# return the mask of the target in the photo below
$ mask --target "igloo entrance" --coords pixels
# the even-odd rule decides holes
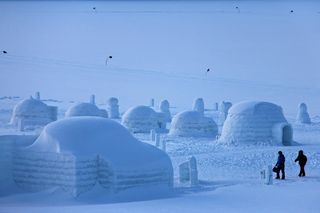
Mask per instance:
[[[288,146],[291,145],[292,137],[292,127],[289,125],[285,125],[282,129],[282,143],[284,146]]]

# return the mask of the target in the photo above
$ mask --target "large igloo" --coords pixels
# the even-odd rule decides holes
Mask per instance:
[[[57,107],[49,106],[37,99],[30,97],[29,99],[25,99],[21,101],[14,107],[12,115],[10,122],[10,124],[16,127],[20,127],[21,131],[22,130],[26,128],[33,128],[39,126],[44,126],[49,123],[56,120],[57,118]]]
[[[137,190],[143,190],[144,193],[160,193],[169,192],[173,186],[173,170],[171,161],[167,154],[153,146],[139,141],[130,134],[122,125],[115,121],[109,119],[96,117],[88,117],[84,116],[67,118],[54,122],[46,126],[41,134],[35,142],[21,153],[14,161],[14,181],[21,187],[29,191],[40,191],[55,188],[59,188],[76,196],[89,191],[97,187],[101,187],[104,194],[112,194],[132,189]]]
[[[218,129],[217,125],[212,118],[206,117],[203,116],[201,112],[195,111],[184,111],[177,114],[173,117],[169,133],[169,135],[175,136],[188,137],[214,137],[218,134]]]
[[[158,122],[159,124],[159,117],[157,113],[151,108],[147,106],[141,106],[143,105],[139,106],[132,107],[126,111],[124,115],[122,117],[122,124],[133,133],[148,133],[153,129],[158,129],[159,127]]]
[[[307,109],[307,105],[305,103],[301,103],[299,106],[299,113],[298,111],[296,122],[302,124],[311,124],[311,120]]]
[[[245,101],[234,105],[230,109],[226,120],[224,124],[219,142],[228,144],[241,145],[265,144],[276,145],[291,145],[292,141],[293,133],[291,125],[287,121],[283,114],[282,108],[279,106],[272,103],[266,102]]]

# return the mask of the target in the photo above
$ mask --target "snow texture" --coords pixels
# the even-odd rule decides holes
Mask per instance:
[[[190,137],[215,137],[218,133],[218,129],[217,125],[214,121],[214,120],[208,117],[204,117],[200,112],[196,111],[184,111],[179,113],[174,116],[172,121],[169,134],[173,136]]]
[[[248,145],[253,144],[261,144],[284,145],[290,145],[292,142],[292,127],[287,121],[283,114],[281,107],[271,103],[267,102],[244,101],[236,104],[230,108],[227,118],[223,126],[222,132],[219,141],[223,143],[230,144],[239,145],[244,144]]]
[[[307,109],[307,105],[305,103],[301,103],[299,106],[299,111],[298,113],[296,122],[302,124],[311,124],[311,120]]]
[[[150,192],[160,186],[169,192],[173,185],[173,171],[171,161],[167,154],[160,150],[150,145],[139,141],[132,136],[123,126],[116,122],[108,119],[96,117],[73,117],[63,119],[52,123],[45,127],[38,139],[31,145],[23,150],[15,154],[13,158],[13,178],[16,184],[27,191],[41,191],[51,189],[58,187],[74,196],[78,196],[83,193],[92,190],[94,186],[98,184],[104,189],[106,194],[114,193],[132,188],[142,188],[147,187]]]
[[[158,129],[158,114],[151,108],[147,106],[145,106],[139,105],[141,106],[137,106],[129,108],[125,113],[122,118],[122,124],[133,133],[149,133],[151,129]]]
[[[47,105],[41,101],[37,99],[30,97],[29,99],[25,99],[21,101],[14,107],[10,123],[11,124],[16,127],[20,127],[22,130],[26,128],[33,128],[39,126],[44,126],[49,123],[56,120],[57,118],[57,107],[52,107]]]

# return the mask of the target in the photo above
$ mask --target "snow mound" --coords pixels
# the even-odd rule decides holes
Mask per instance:
[[[122,124],[133,133],[149,133],[151,129],[157,129],[158,127],[158,117],[159,117],[155,111],[151,108],[147,106],[134,106],[136,107],[132,107],[126,111],[122,118]]]
[[[171,122],[172,119],[170,109],[170,105],[168,101],[169,100],[162,100],[160,103],[159,109],[161,113],[163,113],[164,118],[165,122]]]
[[[94,117],[78,117],[66,118],[52,123],[46,126],[37,140],[14,159],[14,179],[17,184],[28,191],[42,191],[55,187],[62,188],[64,191],[69,192],[76,196],[91,190],[98,184],[105,190],[107,194],[123,191],[132,188],[142,188],[147,187],[150,191],[157,189],[161,186],[169,191],[173,186],[173,171],[171,161],[167,154],[153,146],[139,141],[132,136],[122,125],[109,119]]]
[[[112,97],[108,99],[108,112],[110,116],[110,118],[115,119],[121,118],[120,117],[118,99],[114,97]]]
[[[214,120],[208,117],[204,117],[200,112],[196,111],[183,111],[174,116],[172,121],[170,130],[169,134],[173,136],[192,137],[214,137],[218,134],[218,129],[217,125],[214,121]]]
[[[108,114],[106,110],[100,110],[95,104],[91,103],[77,103],[69,108],[66,112],[65,115],[66,117],[83,116],[91,116],[104,117],[108,117]]]
[[[205,111],[204,106],[204,102],[202,98],[197,98],[196,100],[195,98],[193,105],[193,109],[194,111],[198,111],[198,112],[202,114],[200,115],[204,115],[204,109]]]
[[[299,111],[297,117],[296,122],[302,124],[311,124],[311,120],[307,109],[307,105],[305,103],[301,103],[299,106]]]
[[[230,108],[227,118],[223,126],[222,132],[219,141],[223,143],[230,144],[245,144],[249,145],[256,144],[287,145],[292,145],[292,127],[287,121],[283,114],[281,107],[272,103],[264,102],[250,101],[240,102],[241,103],[236,104]]]
[[[57,109],[56,107],[52,107],[47,105],[41,101],[30,97],[29,99],[25,99],[21,101],[14,107],[13,112],[10,123],[12,125],[17,126],[21,125],[26,126],[43,126],[57,119]]]

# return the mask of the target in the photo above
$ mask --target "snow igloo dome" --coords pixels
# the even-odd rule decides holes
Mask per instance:
[[[66,112],[65,115],[66,117],[83,116],[91,116],[104,117],[108,117],[108,114],[106,110],[102,110],[98,108],[95,104],[91,103],[77,103],[69,108]]]
[[[218,129],[217,125],[214,121],[214,120],[208,117],[204,117],[201,113],[202,112],[194,111],[183,111],[174,116],[171,124],[171,128],[170,129],[169,134],[173,136],[192,137],[214,137],[218,134]]]
[[[151,145],[142,142],[133,137],[130,132],[117,122],[106,118],[84,116],[67,118],[54,122],[46,126],[38,138],[26,151],[32,151],[33,155],[27,156],[25,160],[21,157],[22,161],[26,160],[28,165],[23,170],[24,175],[16,177],[16,182],[22,184],[31,183],[24,188],[36,187],[39,191],[51,186],[60,187],[67,191],[71,191],[78,196],[79,194],[91,190],[95,185],[99,185],[106,190],[110,192],[117,192],[133,188],[147,188],[147,190],[156,190],[160,189],[169,190],[173,187],[173,170],[170,158],[166,153]],[[31,168],[27,168],[29,164]],[[44,182],[44,186],[40,185]]]
[[[272,103],[266,102],[245,101],[240,103],[236,104],[230,108],[227,118],[224,124],[219,142],[230,144],[245,144],[249,145],[256,144],[287,145],[291,145],[292,141],[292,135],[293,133],[291,125],[289,124],[283,114],[282,108],[279,106]]]
[[[11,124],[16,126],[21,121],[26,125],[45,125],[55,120],[56,120],[57,115],[56,114],[56,107],[52,107],[47,105],[41,101],[30,97],[29,99],[25,99],[21,101],[14,107],[12,116],[10,121],[10,125]]]
[[[151,129],[156,129],[158,124],[158,116],[156,112],[151,108],[147,106],[134,106],[136,107],[132,107],[126,111],[122,118],[122,124],[133,133],[149,133]]]

